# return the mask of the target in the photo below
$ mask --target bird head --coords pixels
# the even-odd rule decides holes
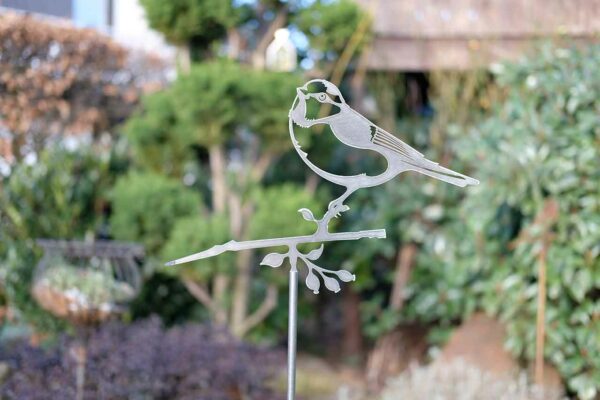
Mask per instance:
[[[336,85],[323,79],[315,79],[306,83],[304,86],[297,88],[297,96],[289,115],[296,124],[302,127],[309,127],[318,123],[326,123],[338,114],[342,112],[346,106],[345,101]],[[328,113],[320,118],[317,118],[325,105]],[[311,118],[311,112],[316,118]]]

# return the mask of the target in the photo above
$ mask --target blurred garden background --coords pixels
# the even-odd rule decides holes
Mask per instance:
[[[348,104],[434,160],[482,181],[479,186],[462,189],[409,172],[381,187],[356,193],[349,200],[350,210],[335,222],[336,231],[386,228],[388,239],[333,243],[323,253],[324,265],[349,270],[358,277],[337,294],[300,289],[298,394],[301,399],[600,399],[600,6],[596,1],[340,0],[28,0],[0,0],[0,399],[186,399],[227,400],[284,398],[287,319],[287,271],[258,266],[265,252],[232,253],[176,267],[164,267],[164,262],[226,242],[312,233],[313,226],[297,212],[302,207],[321,212],[340,189],[313,175],[293,150],[288,131],[288,113],[299,85],[312,78],[325,78],[339,85]],[[301,144],[318,166],[338,174],[382,171],[382,160],[341,146],[326,128],[302,131]]]

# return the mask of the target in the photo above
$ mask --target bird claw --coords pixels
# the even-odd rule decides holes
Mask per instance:
[[[349,209],[350,208],[346,205],[341,203],[331,202],[328,208],[328,212],[331,216],[336,218],[340,217],[342,213],[348,211]]]
[[[337,204],[331,204],[329,208],[332,211],[337,214],[340,214],[349,210],[350,209],[347,205],[343,204],[335,203]]]
[[[340,202],[332,201],[329,205],[326,214],[321,219],[317,220],[313,217],[311,210],[303,209],[299,210],[302,214],[305,220],[312,221],[316,223],[318,227],[316,232],[322,232],[327,231],[327,227],[329,222],[332,218],[339,218],[343,212],[350,210],[348,206]]]

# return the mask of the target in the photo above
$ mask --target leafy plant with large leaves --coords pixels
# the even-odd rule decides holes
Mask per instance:
[[[477,159],[476,171],[483,184],[471,192],[465,205],[467,221],[475,233],[477,246],[473,251],[469,265],[482,270],[479,301],[482,307],[501,316],[508,326],[508,346],[515,353],[529,360],[534,359],[539,268],[547,269],[547,299],[544,321],[546,328],[545,358],[557,367],[571,389],[584,399],[592,399],[598,394],[600,377],[600,172],[598,166],[600,155],[600,47],[592,46],[580,50],[549,47],[517,64],[497,68],[497,81],[506,93],[506,99],[493,112],[461,145],[464,158]]]
[[[382,299],[374,298],[365,304],[365,316],[376,316],[366,324],[367,332],[377,336],[403,322],[415,321],[438,326],[431,334],[432,341],[442,342],[448,330],[478,308],[499,317],[507,326],[507,347],[522,360],[531,363],[535,357],[540,267],[546,269],[546,309],[543,315],[546,328],[545,359],[557,367],[569,389],[581,398],[592,399],[597,395],[600,378],[600,312],[598,294],[600,287],[600,177],[597,165],[600,152],[598,100],[600,93],[600,48],[596,46],[581,50],[568,50],[548,46],[520,63],[494,66],[493,82],[480,81],[479,95],[466,102],[477,117],[461,119],[462,112],[456,112],[449,118],[436,114],[429,135],[441,119],[447,126],[444,131],[463,166],[471,164],[471,175],[482,181],[480,186],[470,189],[460,196],[453,188],[423,182],[411,190],[409,178],[402,189],[393,189],[376,201],[386,220],[407,219],[399,224],[402,242],[409,241],[418,245],[409,281],[402,293],[402,308],[395,311],[391,306],[381,307]],[[453,79],[446,79],[442,87],[451,88]],[[420,198],[421,208],[414,208],[412,201]]]
[[[524,361],[531,362],[535,355],[538,283],[540,263],[547,269],[547,300],[544,321],[546,328],[545,359],[557,367],[570,390],[582,398],[594,398],[598,391],[600,350],[600,312],[598,296],[600,280],[600,213],[599,140],[600,50],[597,46],[578,51],[547,47],[520,63],[494,66],[495,77],[484,73],[478,79],[475,72],[454,76],[448,73],[433,75],[434,104],[440,108],[424,132],[409,124],[415,134],[411,139],[417,147],[426,145],[435,159],[445,160],[454,153],[452,164],[480,179],[481,186],[464,191],[415,177],[404,176],[400,185],[381,187],[377,196],[359,193],[353,198],[346,223],[361,222],[375,214],[374,226],[387,226],[389,234],[401,243],[418,246],[407,269],[410,276],[396,303],[382,295],[381,285],[394,283],[405,263],[401,262],[402,248],[397,252],[381,243],[365,243],[364,252],[348,261],[359,277],[357,284],[364,294],[363,313],[366,332],[376,339],[400,324],[416,322],[434,326],[429,339],[438,343],[445,339],[450,329],[478,308],[497,315],[505,322],[508,330],[507,346]],[[395,258],[398,264],[394,275],[388,267]],[[461,104],[453,105],[447,102],[448,97]]]

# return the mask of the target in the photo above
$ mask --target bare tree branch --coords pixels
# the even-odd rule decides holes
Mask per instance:
[[[274,154],[268,152],[262,154],[254,165],[251,170],[251,177],[253,181],[257,181],[261,180],[274,158]]]
[[[265,320],[277,305],[278,291],[276,285],[269,285],[267,289],[267,293],[260,306],[249,317],[245,319],[239,328],[239,331],[235,333],[241,337],[243,336],[252,329]]]
[[[216,321],[226,321],[226,316],[221,308],[211,297],[206,286],[195,281],[188,277],[184,277],[182,280],[183,284],[190,293],[195,298],[209,310],[214,317]]]
[[[410,243],[402,246],[398,252],[395,277],[390,302],[390,306],[393,310],[397,311],[401,310],[404,300],[403,293],[410,277],[410,273],[413,265],[417,249],[415,244]]]
[[[207,250],[184,257],[171,261],[165,264],[167,266],[172,266],[215,256],[223,253],[227,251],[235,251],[282,246],[295,246],[299,244],[329,242],[333,241],[356,240],[364,238],[386,238],[386,233],[384,229],[377,229],[361,231],[334,233],[316,233],[312,235],[279,238],[254,240],[239,242],[233,240],[221,245],[217,245]]]

